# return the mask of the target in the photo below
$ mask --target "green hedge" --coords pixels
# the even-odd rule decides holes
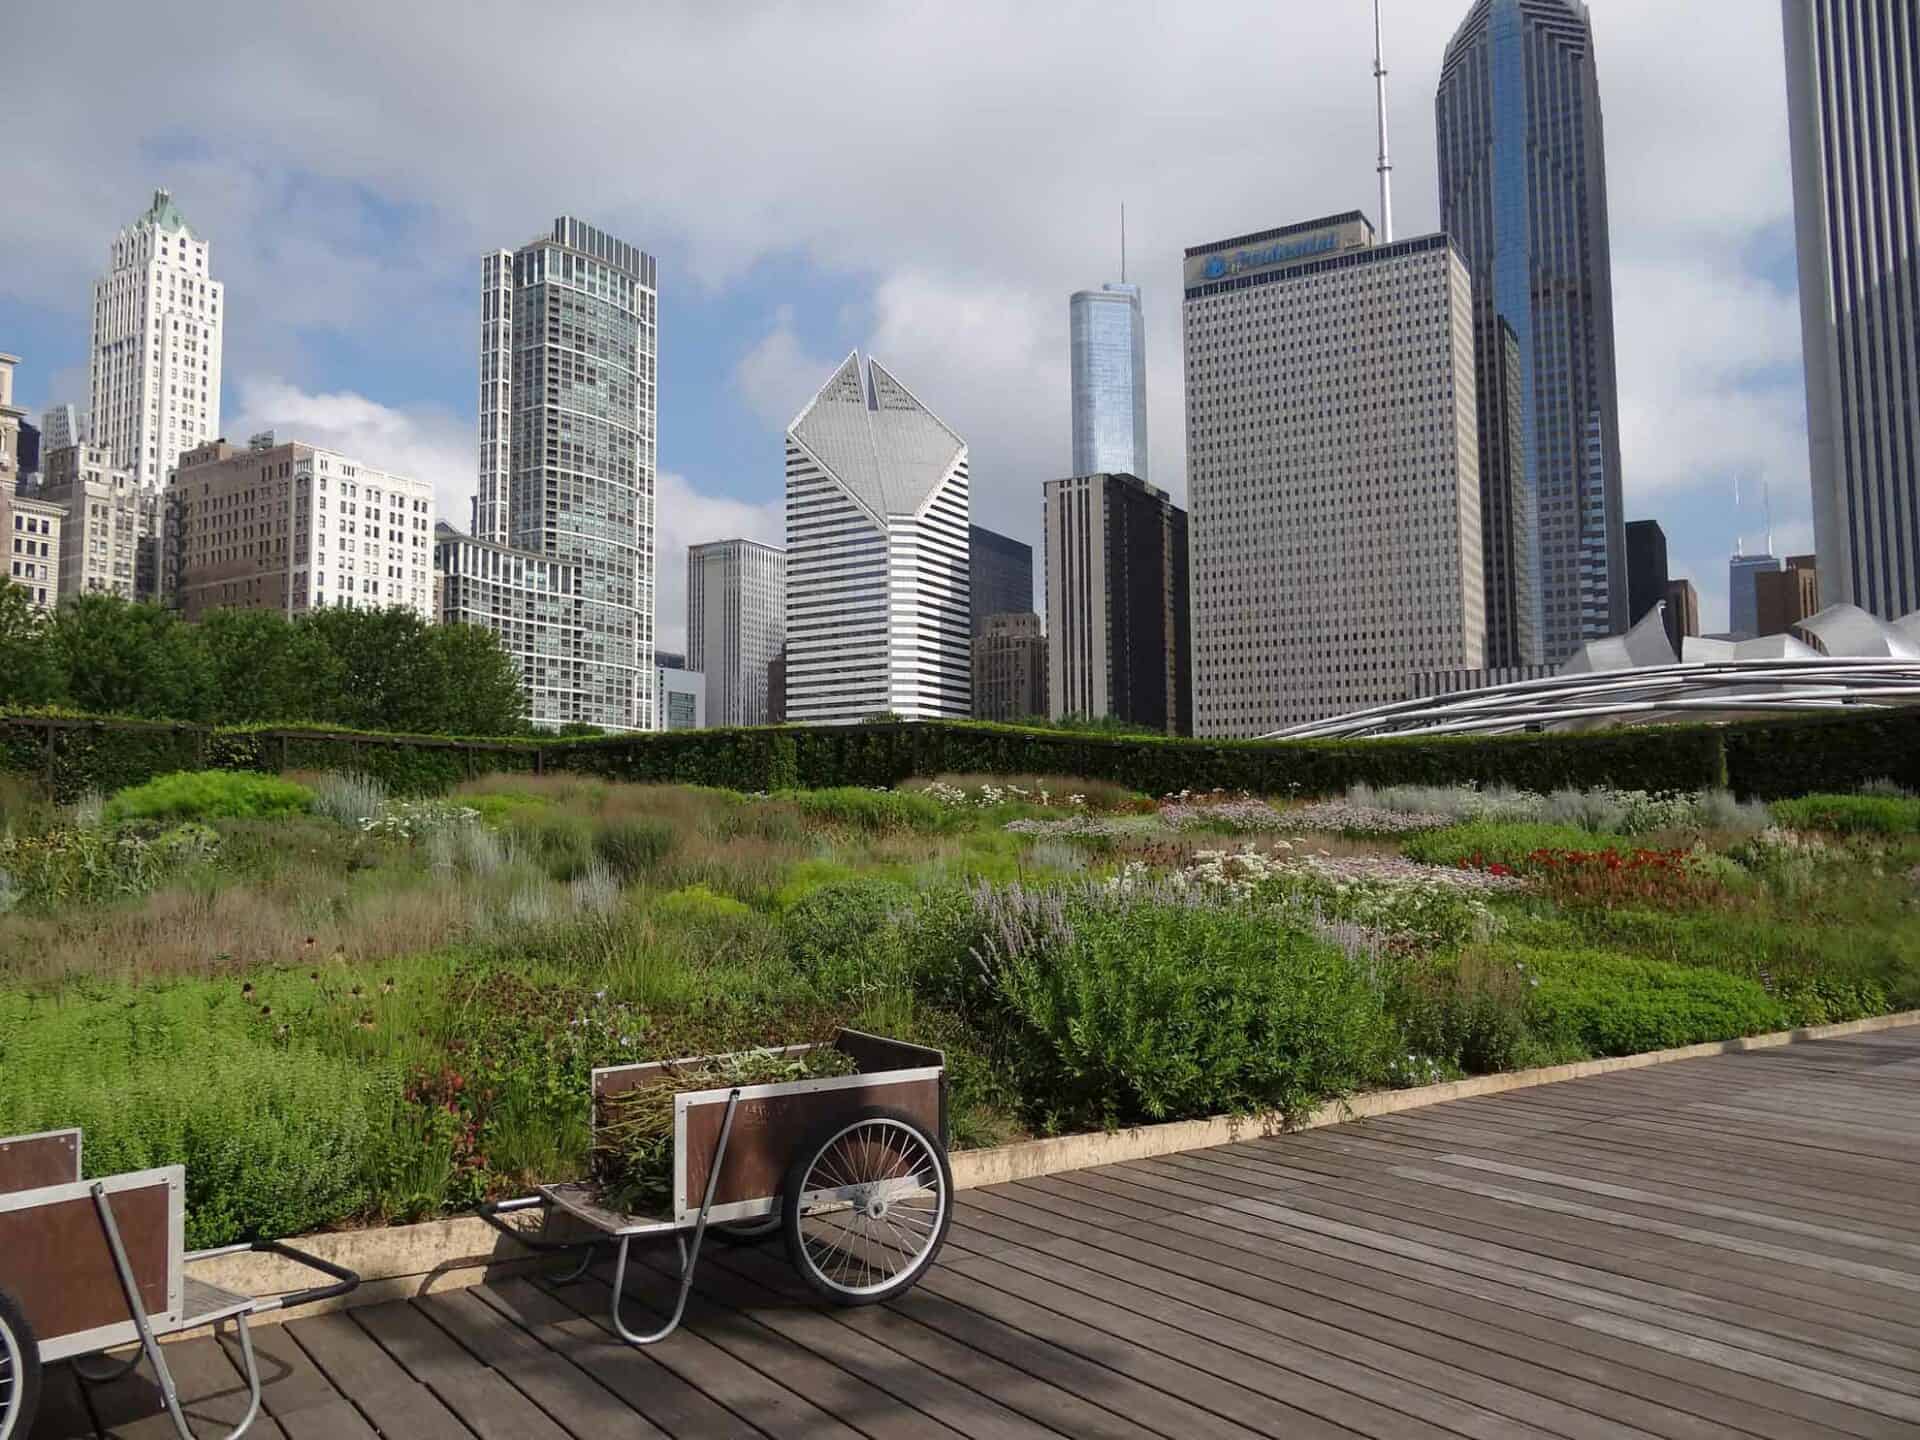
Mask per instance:
[[[1776,798],[1818,790],[1845,792],[1882,776],[1920,789],[1920,708],[1739,724],[1618,729],[1596,733],[1339,741],[1205,741],[1059,731],[963,722],[705,730],[573,740],[450,742],[423,737],[275,729],[228,729],[0,712],[0,769],[51,777],[56,797],[67,802],[91,789],[106,793],[173,771],[203,769],[358,771],[374,774],[399,794],[437,794],[470,775],[543,769],[621,781],[697,783],[753,791],[844,786],[893,786],[908,778],[946,773],[1056,774],[1111,781],[1151,794],[1219,789],[1267,794],[1329,795],[1354,785],[1501,783],[1546,793],[1562,787],[1678,791],[1728,786],[1743,797]]]

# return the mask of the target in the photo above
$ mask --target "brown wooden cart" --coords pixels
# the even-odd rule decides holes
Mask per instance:
[[[345,1294],[359,1284],[356,1274],[274,1241],[187,1253],[184,1248],[185,1170],[176,1165],[85,1181],[81,1169],[82,1132],[71,1129],[0,1140],[0,1440],[24,1439],[32,1424],[42,1366],[67,1361],[84,1381],[99,1382],[123,1376],[145,1357],[156,1374],[165,1408],[182,1440],[193,1440],[158,1340],[165,1335],[231,1322],[237,1331],[250,1393],[249,1409],[225,1440],[237,1440],[254,1422],[260,1405],[260,1380],[247,1324],[248,1316]],[[208,1285],[186,1273],[194,1262],[246,1250],[271,1251],[329,1276],[325,1286],[276,1297],[254,1298]],[[137,1342],[139,1349],[105,1362],[104,1353]]]
[[[584,1272],[601,1246],[616,1247],[610,1317],[618,1334],[632,1345],[649,1345],[670,1336],[680,1323],[708,1227],[732,1239],[756,1239],[781,1228],[794,1267],[819,1294],[837,1304],[856,1305],[885,1300],[911,1287],[934,1261],[951,1220],[952,1178],[946,1155],[947,1083],[942,1051],[842,1029],[831,1042],[859,1067],[850,1075],[674,1094],[674,1177],[667,1213],[637,1216],[607,1207],[594,1184],[581,1182],[541,1186],[535,1195],[481,1207],[490,1222],[532,1248],[583,1251],[574,1276]],[[632,1242],[671,1236],[679,1249],[678,1295],[665,1325],[649,1333],[634,1332],[624,1321],[621,1304]],[[592,1072],[592,1125],[597,1139],[606,1099],[645,1085],[672,1085],[679,1070],[711,1063],[709,1058],[599,1068]],[[499,1217],[536,1209],[570,1218],[585,1235],[579,1240],[544,1239]]]

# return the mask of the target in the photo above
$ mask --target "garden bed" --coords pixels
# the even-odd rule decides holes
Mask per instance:
[[[1799,798],[1772,810],[1723,795],[1588,791],[1549,795],[1464,788],[1357,790],[1318,801],[1219,793],[1155,797],[1062,776],[955,776],[896,790],[834,789],[758,794],[544,775],[475,780],[441,799],[402,799],[362,777],[218,772],[57,804],[22,783],[0,788],[0,1134],[82,1124],[90,1170],[187,1164],[190,1244],[416,1222],[587,1171],[586,1086],[593,1066],[820,1041],[844,1025],[938,1047],[948,1055],[956,1152],[1042,1154],[1100,1135],[1231,1114],[1303,1120],[1331,1100],[1879,1016],[1920,1006],[1920,803],[1900,793]]]

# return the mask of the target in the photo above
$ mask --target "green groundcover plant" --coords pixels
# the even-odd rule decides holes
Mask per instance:
[[[981,763],[915,790],[785,788],[766,795],[566,773],[484,776],[430,799],[343,744],[305,786],[242,771],[182,772],[86,799],[20,779],[0,792],[0,1134],[83,1124],[88,1172],[186,1163],[192,1244],[435,1215],[589,1171],[587,1105],[594,1066],[765,1049],[859,1028],[939,1047],[948,1059],[954,1145],[1225,1113],[1294,1115],[1353,1091],[1715,1040],[1920,1006],[1920,842],[1897,794],[1818,796],[1776,807],[1770,829],[1728,801],[1647,802],[1663,863],[1634,868],[1643,840],[1486,809],[1485,791],[1374,793],[1449,822],[1421,833],[1312,831],[1288,792],[1218,798],[1271,819],[1230,839],[1187,824],[1192,798],[1118,784],[1080,784],[1062,767],[997,772]],[[1619,823],[1641,802],[1619,792],[1542,792],[1537,812]]]

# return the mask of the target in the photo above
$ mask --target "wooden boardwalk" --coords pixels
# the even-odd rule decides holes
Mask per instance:
[[[943,1260],[914,1293],[888,1308],[829,1312],[802,1295],[778,1248],[710,1250],[685,1330],[661,1347],[634,1352],[604,1332],[605,1280],[551,1288],[525,1279],[260,1328],[266,1411],[254,1434],[298,1440],[655,1436],[880,1437],[1430,1437],[1561,1437],[1589,1440],[1920,1436],[1920,1028],[1674,1064],[1440,1106],[1385,1119],[962,1194]],[[53,1375],[38,1436],[168,1437],[150,1383],[127,1380],[85,1394],[64,1369]],[[238,1418],[244,1399],[229,1351],[205,1340],[168,1349],[203,1436]],[[669,1291],[659,1270],[643,1272],[635,1295],[657,1310]]]

